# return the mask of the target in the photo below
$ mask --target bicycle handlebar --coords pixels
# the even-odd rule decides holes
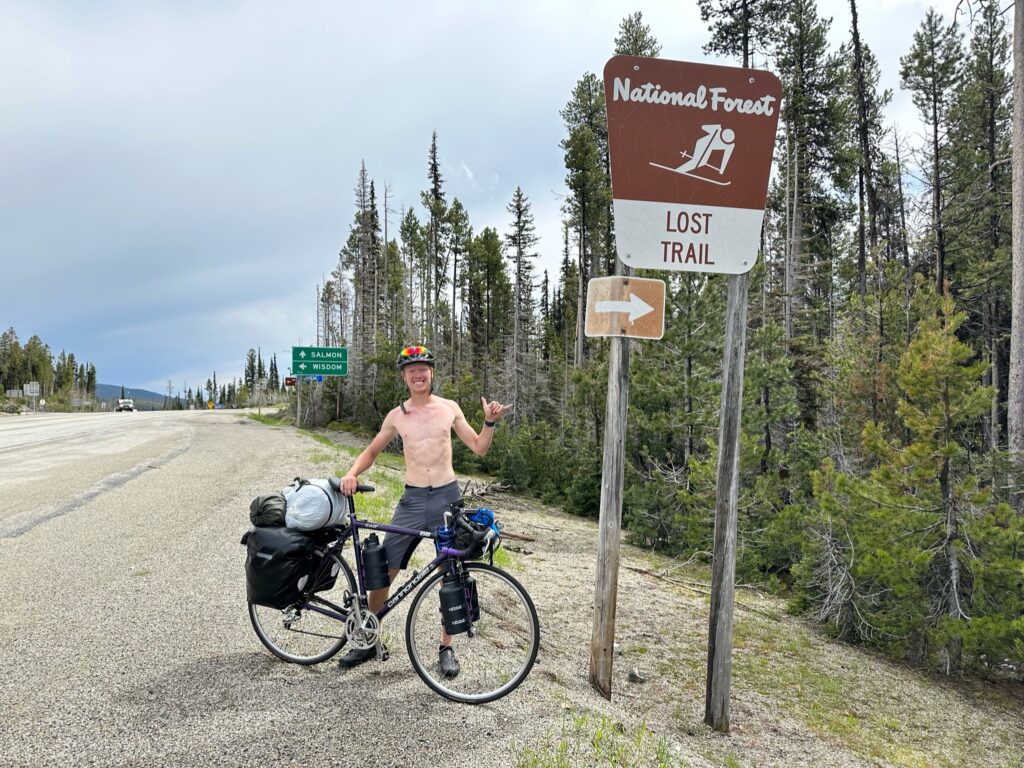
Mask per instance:
[[[462,510],[458,510],[453,516],[453,522],[458,526],[464,529],[475,533],[476,529],[466,518],[464,513]]]
[[[358,483],[354,492],[361,493],[369,493],[375,491],[375,487],[370,484]],[[339,478],[333,477],[328,480],[330,485],[335,491],[340,492],[341,490],[341,479]]]

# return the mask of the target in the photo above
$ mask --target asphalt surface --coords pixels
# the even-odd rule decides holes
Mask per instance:
[[[416,675],[403,651],[393,648],[391,659],[343,672],[332,662],[306,668],[279,662],[257,642],[245,612],[244,551],[238,540],[248,525],[248,502],[255,495],[280,488],[296,475],[327,476],[337,467],[323,463],[322,447],[294,429],[262,425],[236,412],[98,414],[94,416],[10,417],[0,420],[0,649],[0,766],[514,766],[522,748],[548,735],[571,698],[597,699],[584,683],[585,629],[557,672],[543,646],[537,668],[520,688],[500,701],[476,707],[449,702],[429,690]],[[399,609],[385,623],[384,630],[400,637],[405,617]],[[572,695],[553,680],[574,679]],[[534,596],[543,615],[548,598]]]

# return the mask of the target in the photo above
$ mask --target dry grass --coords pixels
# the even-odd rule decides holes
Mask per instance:
[[[649,746],[663,742],[668,752],[646,749],[638,752],[636,765],[807,766],[901,766],[908,768],[1024,768],[1024,687],[940,678],[893,663],[871,653],[831,640],[821,629],[787,613],[784,599],[749,589],[738,589],[735,618],[731,710],[732,733],[724,737],[703,725],[708,622],[707,569],[700,565],[680,565],[648,552],[623,545],[619,578],[612,705],[624,712],[622,736],[627,742],[642,730]],[[493,507],[514,509],[525,525],[538,525],[537,556],[527,559],[527,567],[544,572],[554,564],[571,573],[565,561],[576,562],[579,585],[554,606],[556,615],[541,616],[546,628],[564,622],[557,632],[589,645],[593,581],[596,525],[511,496]],[[591,735],[568,714],[548,744],[523,749],[529,766],[583,765],[587,762],[558,762],[560,755],[575,755]],[[648,678],[644,684],[630,684],[624,678],[635,667]],[[672,583],[645,573],[671,574]],[[669,755],[669,762],[660,763],[658,755]],[[554,576],[565,587],[564,577]]]

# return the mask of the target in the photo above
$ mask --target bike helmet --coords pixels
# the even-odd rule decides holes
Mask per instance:
[[[434,365],[434,357],[430,350],[423,346],[417,345],[404,348],[400,353],[398,359],[398,366],[400,370],[409,365],[415,363],[423,363],[433,367]]]

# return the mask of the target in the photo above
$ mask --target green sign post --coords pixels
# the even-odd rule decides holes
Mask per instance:
[[[317,375],[346,376],[348,372],[348,358],[347,347],[293,347],[291,369],[293,375]]]

